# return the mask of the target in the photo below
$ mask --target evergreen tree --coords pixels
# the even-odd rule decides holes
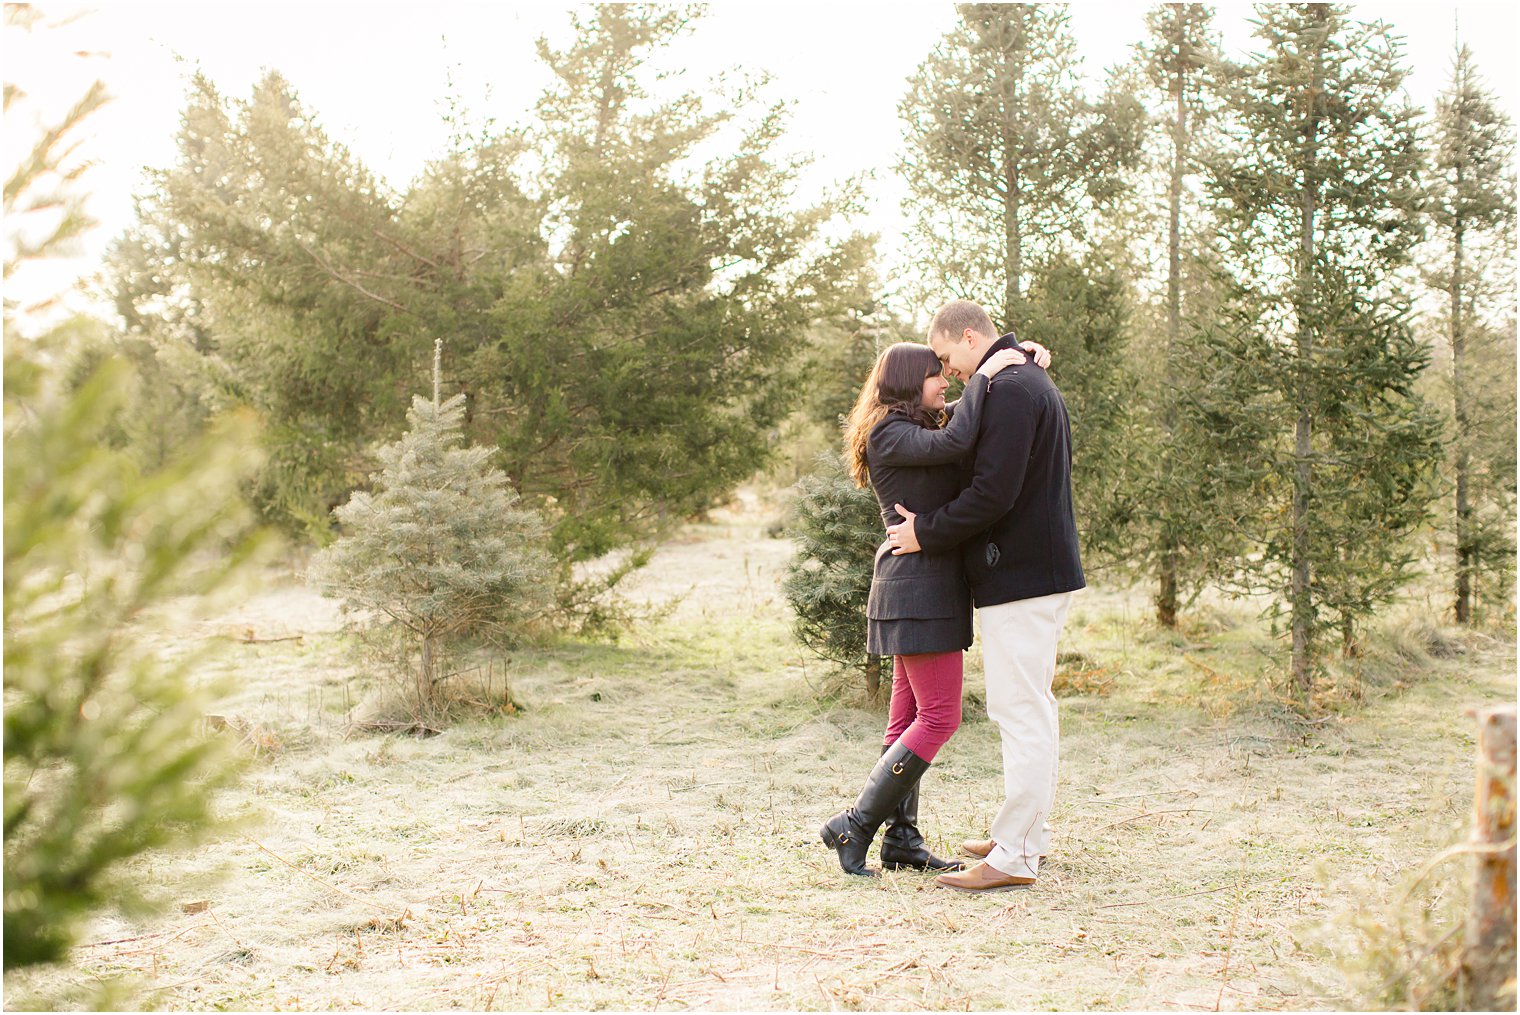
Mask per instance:
[[[128,370],[120,360],[101,364],[78,389],[66,390],[36,362],[46,346],[71,337],[66,328],[32,344],[7,340],[5,370],[5,968],[61,960],[87,914],[106,906],[133,907],[142,895],[124,866],[145,851],[186,846],[204,837],[212,824],[214,792],[235,774],[226,742],[206,739],[201,720],[209,708],[208,688],[194,685],[205,654],[192,652],[168,662],[138,627],[143,612],[185,595],[204,595],[224,585],[248,559],[247,523],[236,491],[255,457],[248,422],[213,430],[162,468],[144,472],[127,452],[112,448],[103,438],[119,422]]]
[[[399,419],[406,404],[396,378],[424,364],[409,361],[407,349],[426,344],[405,304],[416,262],[409,263],[388,192],[352,155],[330,139],[279,74],[271,72],[256,85],[248,101],[227,103],[204,74],[194,76],[178,140],[179,164],[150,174],[151,188],[138,202],[139,221],[112,251],[117,305],[129,332],[157,347],[163,362],[182,371],[185,386],[207,391],[211,399],[251,405],[266,418],[268,461],[256,485],[255,501],[267,517],[294,531],[325,531],[331,506],[361,478],[361,446]]]
[[[795,168],[771,155],[786,123],[783,108],[757,106],[749,94],[720,91],[656,99],[654,61],[692,29],[696,11],[682,7],[604,5],[576,23],[576,41],[562,52],[541,44],[539,53],[557,79],[539,104],[535,149],[545,161],[534,182],[547,207],[541,230],[552,238],[536,295],[491,308],[467,367],[509,471],[527,493],[555,498],[554,544],[566,560],[582,560],[649,537],[714,502],[765,460],[769,431],[791,412],[800,334],[846,299],[861,254],[853,241],[825,242],[820,230],[850,203],[847,197],[798,211],[789,207]]]
[[[872,237],[858,237],[854,251],[843,251],[858,267],[842,289],[842,301],[811,328],[801,368],[808,382],[802,397],[801,410],[806,419],[827,432],[831,449],[838,445],[842,418],[850,413],[863,382],[883,348],[900,341],[923,342],[923,332],[892,310],[880,279],[870,262],[873,252]]]
[[[1124,361],[1130,334],[1129,288],[1119,272],[1096,258],[1080,261],[1063,255],[1055,258],[1038,277],[1026,300],[1027,322],[1018,335],[1058,351],[1049,371],[1060,386],[1071,418],[1074,504],[1085,558],[1094,566],[1123,561],[1133,552],[1133,528],[1140,506],[1133,497],[1141,479],[1134,469],[1139,441],[1132,368]]]
[[[1230,72],[1213,25],[1214,9],[1202,4],[1167,3],[1154,6],[1146,15],[1147,38],[1137,47],[1142,88],[1155,105],[1148,141],[1149,179],[1165,183],[1146,197],[1165,216],[1147,215],[1154,232],[1166,235],[1165,273],[1154,309],[1160,321],[1141,324],[1153,333],[1154,363],[1139,365],[1148,375],[1138,389],[1137,409],[1146,424],[1127,459],[1139,473],[1128,558],[1135,569],[1155,580],[1156,620],[1164,627],[1175,627],[1181,598],[1196,593],[1206,581],[1232,571],[1243,550],[1235,523],[1241,507],[1227,496],[1229,488],[1209,480],[1213,434],[1197,429],[1197,416],[1187,410],[1192,395],[1208,383],[1208,355],[1200,339],[1199,324],[1213,319],[1218,298],[1209,269],[1212,227],[1200,200],[1205,164],[1219,134],[1222,98]]]
[[[1407,284],[1411,249],[1419,238],[1419,147],[1416,114],[1398,92],[1404,75],[1398,44],[1383,25],[1350,23],[1343,8],[1325,3],[1258,6],[1261,55],[1246,66],[1232,101],[1232,139],[1215,169],[1214,200],[1230,294],[1214,340],[1225,374],[1204,409],[1227,434],[1259,437],[1219,467],[1246,473],[1266,510],[1251,576],[1290,617],[1292,689],[1304,699],[1311,693],[1326,627],[1339,626],[1345,649],[1354,650],[1357,625],[1407,577],[1413,559],[1408,534],[1427,514],[1432,466],[1439,453],[1437,423],[1413,388],[1429,357],[1411,335]]]
[[[857,249],[852,252],[847,245],[841,252],[843,257],[859,256],[858,269],[842,291],[840,304],[812,325],[806,332],[799,364],[799,376],[805,379],[788,419],[772,433],[772,442],[781,454],[767,474],[769,480],[789,487],[817,470],[820,455],[838,452],[842,419],[849,414],[862,383],[883,348],[898,341],[923,342],[922,332],[891,307],[892,294],[884,291],[879,278],[869,263],[875,237],[856,237]]]
[[[145,226],[118,257],[122,303],[142,321],[175,307],[159,327],[203,344],[207,369],[268,413],[277,447],[262,501],[275,516],[321,531],[328,506],[355,484],[365,444],[399,425],[419,347],[445,333],[455,349],[448,390],[466,395],[464,426],[470,439],[495,445],[516,489],[548,520],[561,583],[569,584],[570,564],[644,542],[726,494],[766,457],[769,431],[792,407],[782,395],[795,377],[800,334],[838,305],[853,265],[824,229],[852,200],[848,194],[799,211],[790,202],[796,167],[771,155],[785,122],[784,109],[756,105],[753,90],[671,95],[655,63],[691,29],[693,10],[647,5],[605,5],[574,17],[576,37],[565,51],[539,46],[555,82],[537,107],[533,126],[519,131],[457,130],[455,142],[401,197],[390,193],[321,133],[281,79],[270,78],[233,111],[203,83],[192,98],[178,164],[158,178],[161,202],[144,202]]]
[[[1500,594],[1509,586],[1514,569],[1513,521],[1515,497],[1514,442],[1514,296],[1512,252],[1515,220],[1514,132],[1512,122],[1480,80],[1470,50],[1463,45],[1456,54],[1450,84],[1438,100],[1435,124],[1435,156],[1429,191],[1435,243],[1439,245],[1439,267],[1427,274],[1429,283],[1447,298],[1444,317],[1451,357],[1449,398],[1454,425],[1449,457],[1454,489],[1456,552],[1454,611],[1458,624],[1472,623],[1475,585],[1480,572],[1495,573]]]
[[[875,551],[882,542],[884,531],[878,503],[870,490],[857,487],[845,470],[840,456],[836,452],[820,457],[820,470],[800,482],[796,517],[788,532],[797,547],[782,583],[783,594],[794,615],[793,631],[801,643],[820,657],[863,679],[868,699],[879,702],[883,694],[883,658],[866,653],[866,609],[873,573]],[[890,669],[885,684],[890,687]]]
[[[1123,175],[1135,162],[1142,119],[1136,101],[1116,93],[1095,104],[1083,97],[1077,77],[1079,60],[1064,4],[961,4],[961,20],[920,67],[899,109],[907,124],[906,145],[898,169],[908,186],[906,208],[914,218],[909,247],[925,271],[925,299],[940,303],[949,295],[982,302],[1003,325],[1017,329],[1025,320],[1023,301],[1034,272],[1057,253],[1079,253],[1091,217],[1122,185]]]
[[[1127,438],[1128,415],[1112,393],[1128,383],[1114,380],[1124,366],[1128,283],[1095,253],[1098,221],[1116,211],[1138,156],[1144,116],[1137,102],[1117,88],[1096,104],[1084,96],[1078,79],[1079,61],[1065,6],[1052,4],[962,4],[960,21],[919,69],[899,109],[907,124],[907,146],[898,166],[910,193],[905,205],[914,217],[909,243],[926,270],[921,296],[937,304],[952,295],[982,302],[1002,328],[1050,345],[1057,358],[1052,370],[1073,407],[1073,438],[1087,455],[1074,458],[1074,482],[1090,567],[1111,563],[1122,544],[1117,527],[1128,513],[1125,485],[1094,452],[1116,450]],[[1097,273],[1090,279],[1078,276],[1090,267]]]
[[[142,632],[142,615],[186,595],[204,595],[225,585],[257,547],[235,490],[255,459],[248,420],[230,420],[160,467],[147,467],[110,438],[121,430],[129,368],[121,359],[95,357],[93,368],[75,364],[81,350],[101,346],[100,323],[77,318],[49,328],[11,293],[10,282],[36,260],[66,253],[72,240],[91,225],[75,183],[86,166],[77,149],[81,125],[106,99],[98,82],[58,126],[46,131],[6,180],[3,200],[7,231],[4,327],[4,965],[6,970],[63,960],[88,915],[106,907],[132,909],[143,902],[143,889],[126,868],[150,850],[187,846],[212,828],[214,792],[234,776],[228,744],[202,735],[207,691],[192,680],[205,654],[192,651],[170,661]],[[31,28],[37,16],[27,5],[6,5],[6,30]],[[4,100],[8,115],[24,93],[8,80]]]
[[[447,662],[461,645],[471,640],[495,641],[519,634],[549,606],[545,573],[551,569],[540,516],[522,506],[505,473],[490,464],[494,448],[461,447],[465,398],[460,394],[441,402],[441,367],[436,365],[433,400],[415,397],[408,415],[409,429],[398,442],[379,449],[380,471],[371,477],[371,491],[357,491],[335,513],[347,531],[313,560],[312,577],[325,593],[342,599],[344,607],[378,618],[380,636],[394,636],[403,646],[396,676],[405,688],[414,723],[427,724],[440,716],[440,685],[452,675]]]

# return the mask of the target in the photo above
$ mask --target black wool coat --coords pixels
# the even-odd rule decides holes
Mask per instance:
[[[885,541],[877,548],[867,612],[867,650],[877,655],[904,655],[958,651],[970,646],[972,639],[970,591],[964,579],[961,556],[954,548],[895,556]],[[933,510],[954,500],[960,490],[965,458],[975,440],[988,386],[987,377],[974,376],[944,429],[929,429],[900,413],[891,413],[872,430],[867,443],[867,466],[884,522],[889,526],[903,520],[893,506],[899,503],[916,513]]]
[[[1032,363],[1002,369],[992,381],[982,410],[965,488],[951,501],[915,518],[915,535],[925,555],[942,555],[959,547],[967,579],[977,608],[1085,588],[1071,490],[1071,431],[1063,397],[1045,371]],[[1012,334],[991,345],[982,362],[996,351],[1016,345]]]

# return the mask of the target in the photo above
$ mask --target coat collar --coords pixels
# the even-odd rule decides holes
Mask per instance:
[[[1021,348],[1013,332],[1002,336],[988,348],[978,364],[978,369],[996,352],[1007,349]]]

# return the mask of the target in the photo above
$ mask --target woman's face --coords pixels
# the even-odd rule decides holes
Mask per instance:
[[[926,377],[923,383],[921,398],[923,406],[930,411],[944,410],[946,404],[945,393],[950,383],[943,371]]]

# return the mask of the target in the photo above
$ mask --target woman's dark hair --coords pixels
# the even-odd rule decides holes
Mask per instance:
[[[925,408],[922,402],[923,383],[927,378],[942,373],[943,365],[932,350],[924,344],[905,342],[892,345],[881,353],[864,383],[845,425],[845,459],[851,476],[861,488],[870,482],[866,454],[870,432],[889,412],[900,412],[926,428],[937,428],[942,425],[943,413]]]

